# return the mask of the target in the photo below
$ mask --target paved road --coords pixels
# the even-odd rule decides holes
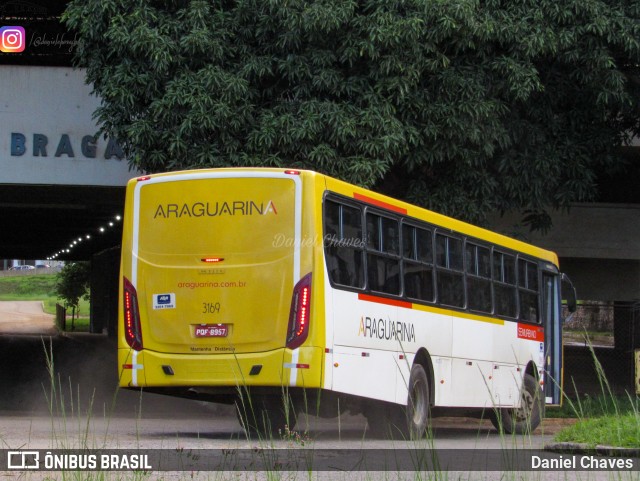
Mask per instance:
[[[151,412],[134,416],[96,412],[86,416],[87,406],[77,407],[74,413],[47,415],[9,411],[0,412],[0,438],[4,449],[127,449],[154,455],[152,449],[162,449],[174,456],[177,451],[188,461],[200,449],[216,450],[213,455],[219,460],[222,448],[233,459],[252,459],[247,468],[236,471],[177,471],[152,473],[148,479],[177,480],[265,480],[296,479],[385,481],[393,479],[412,480],[475,480],[498,481],[519,480],[543,481],[562,480],[590,481],[621,480],[638,481],[638,471],[592,472],[570,470],[558,472],[522,471],[518,472],[453,470],[444,472],[414,471],[414,458],[405,457],[408,449],[418,452],[435,452],[440,460],[458,456],[474,456],[481,459],[487,452],[498,466],[508,452],[526,454],[529,449],[541,447],[549,438],[548,434],[502,437],[485,425],[473,420],[457,423],[450,420],[436,420],[432,439],[416,442],[369,439],[364,418],[357,416],[342,416],[340,421],[312,419],[311,429],[306,433],[300,432],[267,440],[248,440],[234,417],[215,410],[207,410],[196,404],[189,412],[189,401],[175,403],[176,410],[170,414]],[[274,452],[288,459],[295,458],[293,467],[282,466],[283,473],[266,472],[254,467],[268,456],[269,463]],[[27,479],[62,479],[59,473],[29,473]],[[365,462],[386,467],[363,471],[357,468],[366,451],[373,453],[364,455]],[[14,472],[0,472],[0,479],[19,479]],[[395,462],[377,464],[378,458],[390,454]],[[111,479],[141,479],[113,472]],[[312,457],[311,471],[307,470],[305,462],[308,456]],[[144,394],[138,405],[145,406]],[[315,465],[323,468],[313,471]]]
[[[56,330],[54,326],[54,316],[47,314],[43,312],[43,306],[41,301],[2,301],[0,304],[0,335],[43,335],[48,336],[56,334]]]
[[[164,413],[153,410],[136,415],[109,414],[101,409],[97,412],[94,407],[87,416],[88,406],[82,406],[62,415],[56,405],[54,415],[15,411],[3,411],[0,435],[3,443],[10,448],[25,446],[41,449],[54,448],[59,445],[71,448],[85,445],[95,448],[122,448],[169,449],[186,448],[197,449],[250,448],[263,445],[264,440],[247,438],[231,409],[213,407],[207,408],[202,404],[191,401],[175,401],[175,413]],[[311,417],[307,431],[297,430],[290,434],[281,433],[270,439],[268,445],[278,448],[293,447],[312,447],[320,449],[357,449],[365,445],[367,449],[382,449],[394,446],[415,446],[407,441],[372,438],[367,434],[365,418],[346,414],[337,419],[323,419]],[[456,420],[445,418],[434,420],[433,439],[429,439],[429,447],[440,449],[491,449],[514,448],[526,449],[541,448],[552,436],[552,430],[531,436],[501,436],[487,424],[473,419]],[[151,402],[154,395],[144,395],[134,401],[143,407],[147,396]]]

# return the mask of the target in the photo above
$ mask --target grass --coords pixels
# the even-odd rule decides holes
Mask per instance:
[[[56,310],[56,304],[64,302],[55,295],[56,274],[42,274],[25,276],[21,275],[5,277],[0,277],[0,301],[42,301],[44,306],[44,313],[55,315]],[[79,314],[81,317],[75,321],[75,331],[88,331],[89,327],[89,322],[90,302],[81,298],[79,305]],[[68,326],[67,330],[70,330],[70,318],[67,322]],[[69,309],[68,314],[72,312]]]
[[[619,395],[613,396],[600,394],[596,396],[586,394],[582,395],[575,395],[565,399],[562,407],[547,407],[545,418],[589,418],[613,415],[617,415],[618,413],[627,414],[637,411],[640,402],[640,398]]]
[[[608,415],[592,419],[584,419],[574,425],[564,429],[556,435],[556,441],[563,442],[581,443],[587,445],[591,448],[600,445],[630,448],[640,448],[640,417],[636,411],[628,414],[618,416],[612,415]]]
[[[594,398],[587,396],[582,398],[579,396],[573,400],[567,398],[565,409],[571,410],[579,420],[576,424],[563,429],[554,437],[557,442],[567,442],[584,444],[592,448],[599,445],[629,448],[640,448],[640,401],[637,396],[629,394],[625,397],[615,396],[608,381],[591,343],[588,344],[595,365],[597,375],[601,390],[600,395]]]
[[[579,419],[577,423],[563,429],[554,437],[557,442],[568,442],[585,444],[592,448],[598,445],[632,448],[640,448],[640,404],[637,397],[633,398],[629,396],[623,405],[617,398],[603,395],[599,402],[592,407],[584,409],[582,403],[574,404],[575,416]],[[606,407],[602,404],[606,402]]]
[[[587,346],[591,343],[600,346],[608,346],[613,347],[614,343],[613,331],[595,331],[575,330],[563,329],[563,339],[565,343],[578,344]]]
[[[4,277],[0,277],[0,300],[9,301],[18,301],[43,300],[46,309],[53,307],[53,314],[55,311],[55,304],[58,299],[55,293],[56,274],[45,274],[43,275]]]

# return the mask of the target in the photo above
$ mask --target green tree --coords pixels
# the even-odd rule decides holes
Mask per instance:
[[[81,298],[89,300],[90,278],[90,262],[75,262],[66,264],[56,276],[56,293],[65,303],[65,308],[72,307],[72,329],[75,329],[75,323],[76,313]]]
[[[520,209],[534,227],[546,225],[546,209],[595,198],[595,172],[622,166],[615,150],[640,131],[640,21],[639,0],[338,0],[241,0],[237,1],[173,0],[72,0],[63,18],[80,35],[76,61],[103,100],[96,114],[106,134],[120,139],[133,165],[146,171],[225,166],[280,166],[310,168],[395,195],[445,213],[480,223],[488,211]]]

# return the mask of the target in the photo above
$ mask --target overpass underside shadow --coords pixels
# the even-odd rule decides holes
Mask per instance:
[[[57,255],[56,260],[72,261],[89,260],[96,254],[106,249],[120,244],[122,229],[121,223],[117,218],[122,216],[125,187],[112,187],[96,186],[4,184],[0,183],[0,215],[3,227],[3,234],[0,240],[0,259],[45,259]]]
[[[144,392],[132,391],[118,388],[117,343],[105,334],[73,333],[64,333],[56,336],[0,335],[0,413],[7,415],[27,413],[37,416],[61,416],[69,419],[79,417],[108,418],[113,414],[136,418],[172,417],[181,412],[212,418],[219,414],[216,405]]]

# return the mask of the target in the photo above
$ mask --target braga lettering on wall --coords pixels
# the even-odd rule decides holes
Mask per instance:
[[[124,152],[116,140],[112,139],[103,140],[91,135],[85,135],[80,138],[76,138],[66,134],[62,134],[53,138],[40,133],[35,133],[30,136],[16,132],[11,132],[10,154],[13,158],[31,154],[34,157],[60,157],[65,156],[69,158],[82,157],[92,159],[98,157],[98,149],[100,146],[100,142],[106,143],[102,157],[107,160],[112,159],[122,160],[125,156]]]

